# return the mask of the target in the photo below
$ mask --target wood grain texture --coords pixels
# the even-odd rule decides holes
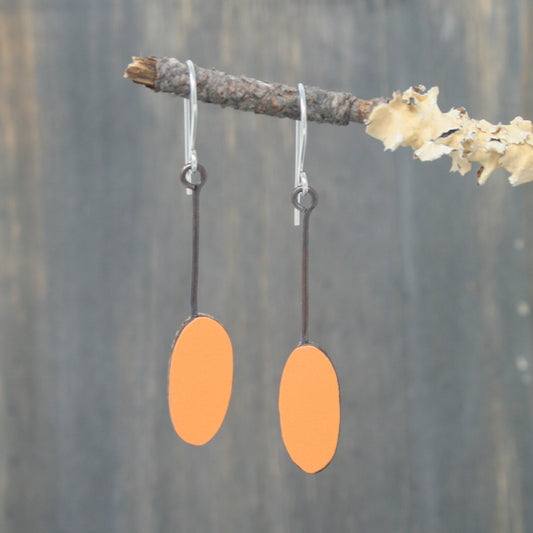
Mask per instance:
[[[279,427],[278,391],[285,358],[299,341],[299,231],[291,226],[294,130],[291,122],[200,104],[197,145],[199,159],[210,178],[203,191],[199,301],[230,331],[234,352],[234,383],[230,407],[219,433],[205,446],[197,449],[179,441],[169,420],[166,389],[172,337],[188,310],[190,270],[190,201],[178,181],[183,159],[182,100],[158,96],[121,78],[131,54],[190,58],[197,64],[296,86],[297,82],[369,97],[417,82],[441,87],[442,109],[461,104],[475,116],[503,122],[528,111],[530,76],[522,70],[529,38],[522,21],[531,16],[527,2],[446,2],[411,0],[224,2],[165,0],[157,3],[8,0],[0,5],[0,499],[1,532],[276,532],[527,533],[533,529],[532,249],[533,187],[510,188],[497,176],[482,189],[470,179],[448,174],[447,164],[417,164],[405,150],[387,154],[357,126],[344,128],[310,124],[305,169],[321,200],[314,213],[310,236],[310,329],[314,341],[327,348],[334,361],[342,394],[343,419],[334,462],[318,476],[305,476],[286,456]]]

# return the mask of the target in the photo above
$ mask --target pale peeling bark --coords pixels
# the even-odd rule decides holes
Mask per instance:
[[[532,122],[516,116],[509,125],[493,124],[485,120],[470,119],[466,110],[453,108],[444,114],[437,105],[438,88],[434,87],[427,92],[423,86],[409,88],[405,93],[395,92],[391,101],[375,107],[368,118],[366,131],[370,135],[382,141],[387,149],[394,150],[399,146],[410,146],[414,151],[414,157],[422,161],[431,161],[448,154],[452,159],[451,171],[458,171],[463,175],[470,171],[473,163],[479,163],[478,184],[484,184],[491,173],[498,168],[504,168],[510,173],[509,182],[513,185],[519,185],[533,180],[533,135]]]

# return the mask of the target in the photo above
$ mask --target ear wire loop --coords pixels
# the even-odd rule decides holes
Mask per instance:
[[[189,100],[184,99],[184,135],[185,157],[185,165],[190,164],[191,168],[189,175],[194,174],[197,170],[198,166],[197,155],[195,147],[197,126],[198,107],[197,100],[197,90],[196,77],[194,65],[191,60],[187,60],[187,64],[189,72],[190,92]],[[193,193],[192,189],[186,187],[186,192],[189,196]]]
[[[300,83],[298,85],[300,104],[300,120],[296,120],[295,133],[295,169],[294,184],[295,188],[301,186],[303,187],[301,194],[306,194],[308,190],[308,182],[306,174],[303,170],[307,137],[307,117],[306,98],[304,85]],[[294,226],[300,226],[300,211],[295,208],[294,211]]]

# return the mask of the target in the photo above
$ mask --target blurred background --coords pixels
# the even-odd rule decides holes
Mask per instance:
[[[329,468],[311,477],[292,464],[281,440],[277,402],[279,382],[286,359],[300,338],[300,230],[292,226],[291,197],[294,157],[294,122],[199,103],[197,150],[210,180],[202,193],[199,310],[221,320],[233,341],[235,362],[233,395],[225,422],[213,441],[199,449],[181,442],[172,429],[167,406],[167,369],[173,334],[189,312],[191,207],[178,178],[183,161],[183,100],[148,90],[121,77],[132,56],[167,56],[266,81],[307,84],[373,99],[419,83],[439,87],[441,109],[464,106],[472,117],[507,123],[518,114],[533,119],[533,3],[529,0],[311,0],[228,0],[220,3],[207,0],[0,0],[0,532],[321,532],[476,533],[533,531],[533,368],[531,307],[533,286],[533,184],[512,188],[501,171],[480,188],[474,175],[449,174],[450,159],[420,164],[406,148],[390,154],[357,123],[346,127],[309,123],[305,170],[321,198],[311,220],[310,277],[310,338],[326,350],[340,375],[342,418],[338,450]]]

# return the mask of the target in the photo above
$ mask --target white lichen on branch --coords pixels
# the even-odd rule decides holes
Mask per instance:
[[[366,132],[384,143],[386,149],[394,150],[399,146],[410,146],[414,151],[414,157],[422,161],[431,161],[448,154],[452,159],[451,171],[458,171],[463,175],[470,171],[473,163],[479,163],[478,184],[484,184],[491,173],[498,168],[505,168],[510,174],[509,181],[513,186],[533,181],[533,131],[532,122],[516,116],[509,125],[493,124],[485,120],[471,119],[463,108],[455,109],[443,113],[437,105],[438,87],[433,87],[428,91],[422,86],[410,88],[403,93],[396,91],[389,102],[377,105],[370,114],[366,122]]]

